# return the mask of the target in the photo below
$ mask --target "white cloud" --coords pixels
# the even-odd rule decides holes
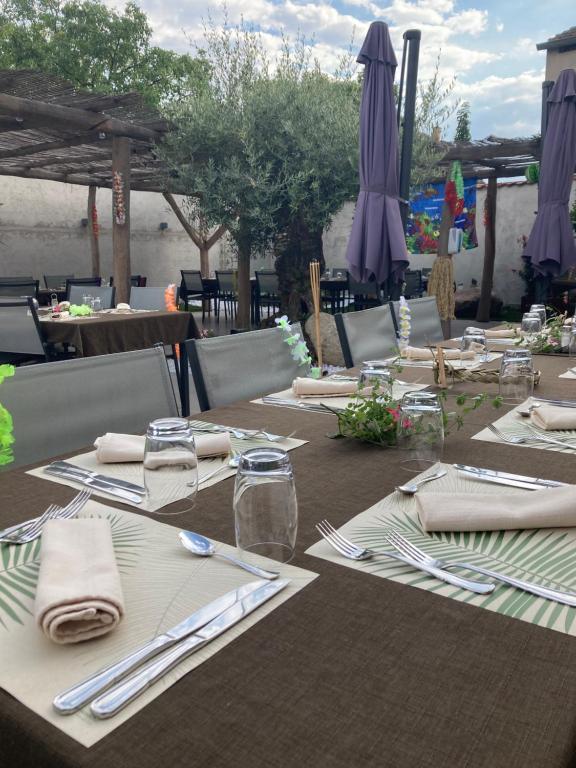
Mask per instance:
[[[497,24],[496,22],[496,31],[499,33],[503,32],[504,28],[504,24],[502,22],[498,22]]]

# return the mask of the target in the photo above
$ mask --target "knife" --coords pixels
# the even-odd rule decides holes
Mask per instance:
[[[84,478],[76,473],[65,470],[53,468],[46,466],[43,471],[50,474],[71,480],[79,484],[87,486],[104,492],[135,504],[142,504],[144,497],[120,488],[111,485],[105,481],[89,477]]]
[[[94,717],[101,719],[113,716],[150,687],[167,672],[189,656],[225,632],[283,589],[291,582],[288,578],[272,582],[268,582],[248,595],[238,600],[233,606],[226,610],[197,632],[178,643],[174,648],[170,649],[158,659],[150,661],[140,670],[126,680],[115,686],[91,703],[90,710]]]
[[[90,470],[87,470],[65,461],[57,461],[52,463],[48,466],[76,473],[84,477],[89,477],[106,482],[113,486],[125,489],[138,494],[145,495],[146,491],[144,487],[121,479],[100,474]]]
[[[560,406],[570,408],[576,408],[576,401],[562,400],[549,399],[533,396],[531,399],[536,403],[542,403]]]
[[[459,470],[461,474],[470,478],[483,482],[520,488],[528,490],[544,490],[551,487],[550,486],[546,486],[498,477],[480,475],[477,473],[470,472],[463,470]]]
[[[250,583],[229,592],[206,605],[164,633],[158,635],[148,642],[117,662],[96,672],[95,674],[57,695],[53,701],[54,708],[61,714],[72,714],[94,699],[102,692],[121,680],[121,679],[154,656],[177,643],[184,638],[200,629],[236,603],[267,583],[261,579]]]
[[[469,473],[473,473],[484,478],[497,478],[518,481],[540,487],[562,487],[568,484],[557,481],[519,475],[471,466],[460,464],[453,465],[458,471],[465,471]]]

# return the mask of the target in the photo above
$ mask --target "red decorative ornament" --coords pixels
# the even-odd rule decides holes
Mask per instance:
[[[99,227],[98,214],[97,210],[96,205],[93,205],[91,210],[92,230],[94,238],[98,239],[99,235]]]
[[[486,227],[487,230],[490,225],[490,219],[488,211],[487,201],[486,199],[484,203],[483,216],[483,222],[485,229]]]

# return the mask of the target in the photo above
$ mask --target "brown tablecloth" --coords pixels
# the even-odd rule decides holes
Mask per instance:
[[[392,491],[399,480],[410,476],[400,470],[395,451],[325,437],[335,424],[334,417],[242,402],[205,415],[221,423],[295,434],[311,441],[291,454],[298,490],[300,522],[295,563],[319,573],[320,578],[151,703],[145,709],[89,750],[71,740],[0,690],[1,765],[26,767],[139,768],[332,768],[565,768],[576,764],[576,645],[575,638],[305,555],[303,551],[319,538],[314,526],[323,516],[339,526]],[[574,482],[576,456],[468,439],[495,415],[488,403],[466,417],[465,428],[447,437],[444,459]],[[2,499],[0,525],[25,519],[51,501],[63,503],[73,496],[73,490],[13,471],[0,476]],[[165,520],[233,544],[232,478],[203,491],[194,512]],[[536,361],[543,373],[541,392],[551,396],[575,396],[576,383],[556,378],[566,362],[544,356]],[[425,369],[404,369],[402,379],[431,381],[432,372]],[[483,387],[496,395],[496,384]]]
[[[92,356],[148,348],[159,342],[169,345],[175,344],[198,335],[194,318],[189,312],[160,312],[140,312],[132,314],[101,314],[88,318],[41,321],[41,328],[48,343],[68,343],[76,348],[78,356]]]

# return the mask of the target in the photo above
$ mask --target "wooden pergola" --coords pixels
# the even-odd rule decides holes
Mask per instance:
[[[163,193],[189,235],[207,258],[207,250],[224,233],[218,229],[218,236],[199,233],[188,224],[172,195],[179,192],[178,185],[157,153],[157,146],[169,129],[169,124],[136,93],[107,95],[83,92],[59,77],[32,70],[0,70],[0,175],[61,182],[88,187],[88,224],[90,235],[93,274],[100,275],[98,239],[93,223],[97,187],[113,189],[113,270],[118,302],[128,301],[130,288],[130,190]],[[118,195],[122,198],[122,210],[118,216]]]
[[[490,320],[490,309],[496,249],[497,180],[501,178],[523,176],[530,165],[539,162],[541,154],[541,139],[537,136],[529,138],[505,139],[490,135],[487,139],[468,143],[455,143],[449,147],[440,162],[441,166],[447,167],[454,161],[461,161],[464,178],[487,179],[486,214],[487,224],[485,238],[483,271],[481,285],[481,292],[476,319],[481,323]]]

